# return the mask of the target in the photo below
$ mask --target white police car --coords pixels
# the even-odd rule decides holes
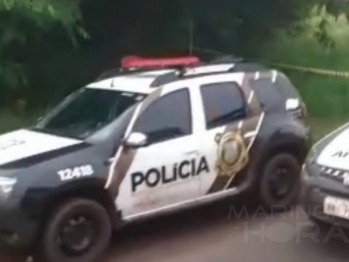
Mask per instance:
[[[303,171],[304,185],[303,198],[303,202],[305,210],[312,221],[332,224],[336,223],[345,227],[349,227],[349,148],[348,144],[349,134],[349,123],[346,123],[316,143],[312,148],[306,160]]]
[[[202,63],[195,57],[168,59],[143,59],[130,56],[123,61],[123,69],[105,74],[97,81],[79,90],[67,98],[54,110],[34,127],[16,131],[0,136],[0,246],[15,247],[35,254],[37,258],[49,262],[87,262],[96,261],[108,246],[112,230],[125,223],[209,202],[238,194],[250,189],[258,189],[258,198],[266,207],[279,206],[290,206],[296,199],[299,187],[301,166],[307,151],[308,139],[308,129],[304,123],[305,109],[300,97],[291,83],[282,73],[265,68],[257,64],[237,60]]]

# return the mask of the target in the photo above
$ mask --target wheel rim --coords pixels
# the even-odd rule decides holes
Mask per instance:
[[[268,181],[268,185],[270,194],[273,198],[277,200],[281,200],[287,197],[292,191],[295,185],[296,179],[296,177],[292,170],[293,169],[286,165],[278,165],[275,169],[270,175]]]
[[[78,256],[86,252],[88,252],[93,245],[96,234],[96,229],[95,224],[92,219],[87,216],[80,215],[78,216],[72,217],[66,220],[62,225],[59,230],[58,239],[57,237],[57,242],[61,250],[65,255],[70,256]]]

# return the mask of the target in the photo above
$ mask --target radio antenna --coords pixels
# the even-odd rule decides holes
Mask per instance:
[[[194,43],[194,23],[193,19],[190,19],[189,24],[189,51],[190,55],[193,55]]]

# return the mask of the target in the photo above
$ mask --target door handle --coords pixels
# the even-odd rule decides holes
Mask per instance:
[[[114,156],[113,158],[109,158],[108,161],[110,163],[114,162],[116,159]]]
[[[189,151],[184,154],[188,155],[197,155],[199,152],[196,150],[192,150],[194,151]]]
[[[108,165],[112,164],[116,159],[115,157],[111,157],[113,158],[110,158],[104,162],[106,163],[104,164]]]

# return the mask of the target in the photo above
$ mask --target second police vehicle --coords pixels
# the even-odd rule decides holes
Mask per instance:
[[[302,196],[303,200],[303,205],[311,220],[320,224],[338,224],[345,227],[349,227],[349,148],[348,144],[349,136],[349,123],[346,123],[316,143],[312,148],[306,160],[303,171],[304,188]]]

